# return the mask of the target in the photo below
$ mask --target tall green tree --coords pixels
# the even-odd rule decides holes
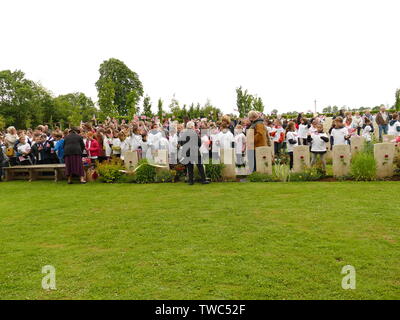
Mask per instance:
[[[400,89],[397,89],[395,93],[395,103],[394,108],[396,111],[400,111]]]
[[[261,112],[265,111],[264,110],[264,106],[263,102],[261,98],[251,94],[249,94],[247,90],[243,90],[242,87],[240,87],[236,89],[237,99],[237,111],[239,112],[239,116],[241,117],[245,117],[248,113],[249,111],[254,110]]]
[[[110,112],[115,112],[121,116],[127,116],[132,108],[132,102],[137,100],[132,100],[131,92],[135,91],[138,97],[143,97],[143,86],[137,74],[126,66],[124,62],[114,58],[110,59],[105,61],[100,66],[99,71],[100,75],[99,79],[96,83],[96,87],[98,91],[99,103],[100,108],[104,114],[109,115]]]
[[[152,105],[150,98],[148,95],[146,95],[143,101],[143,114],[146,116],[151,118],[153,114],[151,109]]]
[[[45,112],[50,112],[52,105],[52,98],[49,92],[40,85],[32,81],[25,78],[25,74],[19,70],[13,72],[9,70],[0,71],[0,114],[3,118],[6,125],[13,125],[19,128],[25,128],[37,125],[44,122]]]
[[[162,121],[164,117],[163,102],[161,99],[161,98],[158,99],[157,110],[157,115],[160,120],[161,121]]]

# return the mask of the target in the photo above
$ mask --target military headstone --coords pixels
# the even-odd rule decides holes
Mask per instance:
[[[391,143],[379,143],[374,145],[374,156],[377,163],[377,177],[380,178],[391,177],[394,173],[394,164],[393,162],[395,154],[395,144]]]
[[[351,155],[353,156],[358,152],[362,151],[364,148],[364,143],[365,139],[363,137],[359,136],[352,136],[350,140],[351,144]]]
[[[349,174],[350,170],[351,160],[351,150],[349,145],[334,145],[332,155],[333,153],[333,158],[332,162],[333,168],[333,175],[336,177],[343,177]]]
[[[303,146],[298,146],[294,147],[293,156],[293,172],[299,173],[310,167],[310,150],[309,146]]]
[[[228,148],[224,149],[221,149],[221,161],[224,165],[224,167],[222,171],[223,178],[226,180],[232,180],[236,179],[236,170],[235,157],[235,153],[233,148]]]
[[[273,156],[272,147],[266,146],[262,147],[257,147],[256,150],[256,172],[272,175],[272,160]]]

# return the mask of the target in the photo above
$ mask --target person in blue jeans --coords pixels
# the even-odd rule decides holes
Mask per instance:
[[[376,118],[375,120],[378,125],[379,129],[379,139],[382,143],[383,139],[383,135],[389,134],[388,133],[388,127],[389,119],[390,121],[389,115],[386,111],[386,108],[383,106],[381,106],[380,111],[376,116]]]

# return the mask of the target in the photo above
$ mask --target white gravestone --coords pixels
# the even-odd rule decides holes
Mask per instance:
[[[334,145],[333,148],[333,159],[332,163],[333,167],[333,175],[336,177],[343,177],[348,175],[350,171],[351,159],[351,153],[350,146],[348,145]]]
[[[125,167],[128,171],[133,170],[136,166],[138,162],[138,153],[135,151],[129,151],[124,153],[124,165]]]
[[[221,149],[221,161],[224,165],[224,167],[222,171],[223,178],[226,180],[232,180],[236,179],[236,170],[235,157],[235,153],[233,148],[228,148],[224,149]]]
[[[391,177],[394,173],[394,166],[393,162],[395,154],[395,144],[391,143],[379,143],[374,145],[374,156],[377,163],[377,177],[380,178]]]
[[[297,173],[304,172],[304,170],[310,167],[310,147],[308,146],[295,146],[293,150],[293,172]]]
[[[272,175],[272,162],[273,154],[272,147],[266,146],[262,147],[257,147],[256,150],[256,172]]]
[[[363,137],[357,136],[352,136],[350,140],[351,144],[351,152],[352,156],[353,156],[358,152],[362,151],[364,148],[364,143],[365,139]]]

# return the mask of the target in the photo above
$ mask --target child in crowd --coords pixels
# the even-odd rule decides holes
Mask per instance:
[[[56,141],[55,145],[54,150],[55,151],[57,156],[60,163],[64,163],[64,141],[62,133],[56,133],[52,136],[54,136],[54,140]]]
[[[339,117],[338,117],[333,121],[335,122],[335,126],[331,131],[331,136],[333,137],[332,141],[332,145],[347,145],[350,137],[348,128],[345,127],[343,122],[343,118]]]
[[[274,126],[270,132],[270,134],[274,143],[274,148],[275,156],[279,157],[280,155],[281,150],[283,142],[285,138],[285,132],[279,119],[276,119],[274,122]]]
[[[368,142],[368,143],[372,141],[372,137],[371,134],[372,130],[372,126],[371,122],[369,118],[365,118],[362,132],[362,137],[366,140],[364,141]]]
[[[286,137],[287,151],[289,156],[290,162],[290,169],[293,169],[293,155],[294,147],[298,146],[298,144],[299,140],[301,141],[302,143],[302,139],[299,139],[298,133],[296,131],[296,126],[295,122],[291,121],[288,124],[286,131]]]
[[[112,146],[112,156],[118,157],[118,159],[121,155],[121,141],[119,137],[119,133],[118,131],[114,131],[113,133]]]
[[[94,133],[91,131],[90,130],[87,134],[87,139],[85,145],[87,156],[91,161],[93,163],[97,160],[100,153],[100,149],[99,145],[97,141],[94,137]]]
[[[239,125],[236,126],[235,130],[235,134],[234,138],[235,142],[236,164],[239,167],[244,167],[245,165],[244,161],[245,157],[246,145],[246,137],[243,132],[243,126],[239,124]]]
[[[400,135],[400,126],[399,115],[398,113],[394,113],[392,116],[392,120],[390,120],[389,125],[388,133],[389,135],[393,135],[396,137]]]
[[[324,134],[324,129],[322,124],[318,124],[316,128],[318,129],[314,132],[308,134],[308,142],[311,143],[311,166],[315,165],[316,162],[319,155],[320,160],[322,164],[322,168],[325,172],[326,168],[326,161],[325,156],[327,152],[327,145],[326,145],[329,140],[328,136],[325,132]]]
[[[21,135],[18,141],[15,146],[16,151],[16,155],[18,159],[18,163],[21,165],[31,165],[32,161],[30,156],[31,152],[31,146],[27,141],[27,139],[25,135]]]
[[[299,144],[302,145],[307,145],[307,138],[310,126],[309,122],[308,122],[307,118],[301,118],[300,121],[300,123],[298,127],[298,134]]]

